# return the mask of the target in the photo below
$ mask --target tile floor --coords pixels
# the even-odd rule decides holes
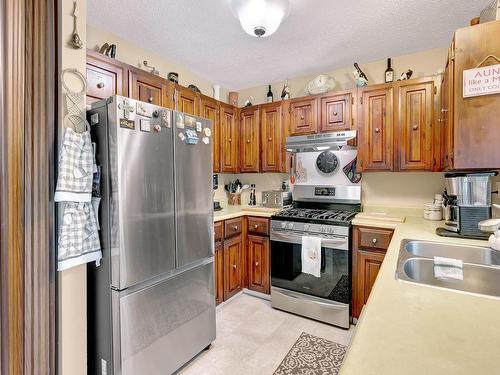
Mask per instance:
[[[181,370],[178,374],[187,375],[236,375],[268,375],[272,374],[303,331],[341,344],[348,345],[354,332],[354,325],[348,331],[271,308],[269,301],[242,293],[217,309],[217,338],[210,350],[203,352]]]

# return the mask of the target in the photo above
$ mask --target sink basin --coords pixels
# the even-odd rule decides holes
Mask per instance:
[[[432,258],[436,256],[444,257],[448,258],[459,259],[466,263],[472,263],[476,264],[500,266],[500,252],[489,248],[476,246],[468,246],[427,241],[403,240],[405,250],[415,256]]]
[[[500,297],[500,269],[493,267],[464,263],[463,267],[463,280],[446,280],[435,278],[434,273],[434,263],[433,259],[427,258],[410,258],[405,261],[403,266],[406,277],[411,281],[432,286],[457,290],[468,292]]]
[[[419,284],[491,296],[500,297],[500,252],[485,247],[458,245],[427,241],[403,240],[400,248],[396,275],[396,279]],[[463,260],[463,280],[454,280],[435,278],[434,273],[434,256]]]

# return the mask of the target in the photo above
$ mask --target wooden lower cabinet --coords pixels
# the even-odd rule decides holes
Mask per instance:
[[[214,262],[215,284],[215,297],[217,305],[221,303],[224,299],[224,280],[223,275],[224,277],[223,271],[224,267],[223,246],[222,242],[219,241],[215,243],[215,257]]]
[[[385,256],[389,244],[394,230],[387,229],[364,227],[359,227],[355,226],[353,230],[353,263],[352,290],[353,298],[352,313],[353,317],[358,318],[364,305],[367,301]]]
[[[269,249],[269,238],[255,235],[248,235],[247,240],[248,264],[248,287],[249,289],[263,293],[269,294],[270,290],[269,280],[270,278],[269,262],[270,258]]]
[[[224,300],[227,300],[239,292],[243,288],[244,274],[244,257],[243,250],[242,235],[239,235],[225,240],[223,249],[224,255],[224,272],[223,270],[224,278]]]

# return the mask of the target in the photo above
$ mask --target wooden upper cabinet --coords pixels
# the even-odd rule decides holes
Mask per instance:
[[[290,108],[289,131],[290,135],[301,135],[317,133],[318,129],[317,119],[318,109],[318,98],[314,95],[309,97],[290,99]]]
[[[353,94],[352,90],[347,92],[335,92],[325,95],[320,98],[320,117],[319,126],[320,132],[335,132],[345,130],[351,130],[353,126]]]
[[[360,99],[360,112],[361,121],[358,125],[358,135],[360,143],[358,150],[361,163],[358,163],[360,171],[389,171],[393,170],[393,88],[392,84],[379,85],[371,86],[360,89],[358,94]]]
[[[259,153],[260,149],[259,144],[259,110],[258,105],[254,107],[244,108],[240,110],[239,120],[240,146],[240,172],[259,172]]]
[[[221,159],[221,167],[220,171],[223,173],[236,173],[238,170],[238,133],[237,114],[238,110],[232,106],[224,103],[220,103],[220,115],[221,139],[220,143]]]
[[[414,170],[432,171],[434,159],[433,149],[434,109],[435,87],[434,78],[424,78],[422,79],[403,81],[399,82],[397,86],[397,110],[396,139],[398,163],[399,171]]]
[[[260,127],[261,137],[260,141],[261,147],[261,172],[282,172],[282,150],[284,146],[282,142],[282,134],[283,128],[282,123],[282,104],[279,102],[260,105]]]
[[[178,111],[187,113],[196,116],[200,115],[200,95],[192,90],[177,84],[174,84],[174,95],[175,109]]]
[[[270,290],[270,285],[269,278],[270,280],[269,262],[270,258],[269,251],[269,238],[261,236],[248,235],[247,245],[248,257],[248,288],[260,292],[269,294]]]
[[[169,97],[169,85],[166,80],[158,76],[148,73],[136,68],[131,68],[128,76],[129,84],[129,96],[134,99],[160,106],[168,107],[172,107],[170,98]]]
[[[455,34],[452,53],[453,67],[453,78],[452,82],[453,88],[453,121],[452,130],[454,137],[450,152],[452,156],[452,169],[464,170],[479,169],[498,169],[500,165],[500,133],[499,129],[500,109],[500,94],[485,95],[463,98],[463,71],[475,68],[480,65],[485,68],[483,78],[491,77],[492,81],[498,84],[498,67],[494,70],[488,66],[500,64],[493,57],[483,60],[490,55],[500,58],[500,20],[468,27],[458,29]],[[497,77],[497,82],[492,79]]]
[[[90,103],[99,100],[105,99],[113,95],[121,95],[128,96],[124,89],[126,87],[124,83],[124,70],[122,64],[110,58],[96,52],[89,50],[87,52],[86,68],[87,90],[87,103]]]
[[[220,173],[220,132],[219,109],[219,105],[216,100],[202,95],[201,100],[201,111],[200,116],[211,120],[212,124],[212,135],[211,135],[213,155],[213,173]]]
[[[244,274],[244,265],[242,235],[224,240],[224,250],[223,248],[224,256],[224,300],[227,300],[236,294],[243,288]]]

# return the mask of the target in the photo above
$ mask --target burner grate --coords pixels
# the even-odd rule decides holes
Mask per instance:
[[[328,221],[347,222],[351,220],[356,214],[355,212],[336,210],[323,210],[319,209],[297,208],[291,208],[284,210],[280,211],[276,214],[274,216],[278,217],[307,219]]]

